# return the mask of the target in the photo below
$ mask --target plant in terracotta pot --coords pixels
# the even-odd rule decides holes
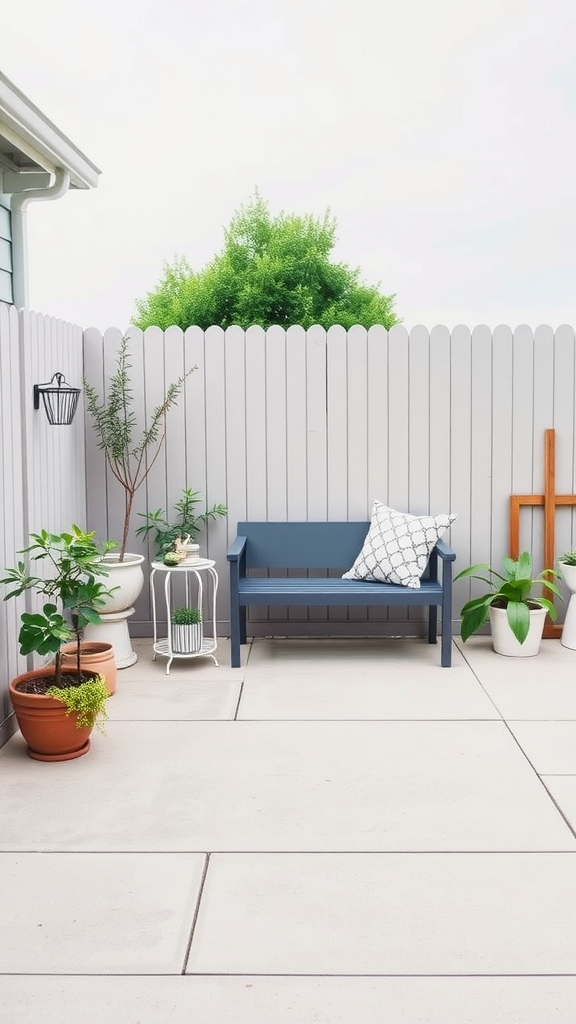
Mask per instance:
[[[197,367],[190,368],[178,380],[167,387],[163,398],[143,427],[139,428],[135,398],[131,385],[131,367],[128,336],[124,336],[121,341],[114,369],[102,398],[93,385],[85,379],[83,383],[90,417],[108,468],[124,491],[124,513],[122,533],[118,554],[105,556],[105,562],[114,584],[114,595],[101,609],[101,622],[98,626],[90,624],[86,631],[86,637],[92,640],[109,640],[115,647],[117,668],[127,667],[138,661],[131,645],[127,621],[144,585],[142,566],[144,558],[143,554],[126,552],[135,493],[145,481],[161,450],[165,440],[167,413],[177,402],[183,390],[186,379]]]
[[[106,575],[101,562],[103,550],[96,545],[93,533],[86,533],[74,524],[68,533],[54,534],[44,530],[31,536],[32,543],[23,552],[31,562],[45,561],[46,575],[33,575],[23,560],[7,571],[1,582],[10,588],[4,601],[28,593],[46,598],[41,610],[22,612],[19,636],[20,654],[54,655],[54,663],[20,675],[9,683],[10,696],[21,731],[28,744],[30,756],[40,760],[58,760],[71,759],[86,753],[90,745],[89,734],[105,717],[105,703],[109,695],[104,680],[98,674],[85,671],[81,664],[81,637],[84,624],[99,620],[98,606],[108,592],[99,577]],[[62,663],[61,646],[75,637],[76,644],[75,666],[66,668]]]
[[[561,599],[561,594],[551,578],[559,578],[559,573],[552,569],[545,569],[536,577],[532,579],[532,564],[529,552],[523,552],[517,560],[507,557],[503,559],[503,574],[499,573],[484,563],[475,564],[461,571],[454,579],[472,578],[480,580],[488,586],[488,592],[467,602],[461,609],[461,637],[464,642],[490,619],[494,650],[498,653],[510,656],[531,656],[538,653],[546,615],[555,620],[558,612],[551,600],[540,594],[533,593],[535,587],[543,587]]]
[[[158,558],[163,559],[181,543],[194,543],[201,531],[209,521],[226,515],[228,510],[224,504],[216,503],[211,508],[201,512],[195,509],[201,503],[200,492],[191,488],[184,488],[182,496],[173,506],[174,515],[170,517],[164,509],[137,514],[146,521],[136,531],[137,535],[146,538],[153,532],[153,540]]]

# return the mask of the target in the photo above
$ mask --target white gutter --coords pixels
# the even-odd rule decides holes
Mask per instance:
[[[53,184],[47,188],[31,189],[12,194],[11,205],[12,246],[13,272],[13,302],[16,307],[24,308],[28,307],[27,264],[27,238],[25,218],[27,204],[33,201],[57,199],[67,193],[70,185],[70,173],[62,168],[56,168]]]
[[[13,142],[19,139],[28,155],[52,172],[57,168],[65,168],[69,173],[72,186],[85,189],[97,186],[100,171],[30,100],[0,72],[0,136],[5,130],[5,135]]]

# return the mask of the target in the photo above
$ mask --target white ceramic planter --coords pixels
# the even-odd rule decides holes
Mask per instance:
[[[564,647],[576,650],[576,566],[572,566],[559,562],[559,567],[567,587],[571,595],[567,609],[563,626],[561,638],[561,643]]]
[[[530,626],[528,634],[524,643],[520,644],[512,632],[508,623],[506,609],[490,606],[489,612],[493,646],[495,652],[501,655],[511,657],[531,657],[538,654],[546,617],[546,610],[542,608],[535,608],[530,611]]]
[[[116,555],[106,555],[102,560],[108,575],[101,578],[106,588],[113,591],[112,596],[105,599],[105,604],[101,609],[101,613],[117,613],[131,608],[143,589],[144,577],[142,566],[144,555],[126,553],[123,561],[119,562]]]
[[[119,562],[116,555],[106,555],[103,559],[108,575],[101,578],[106,588],[112,591],[111,597],[105,599],[105,605],[98,609],[102,621],[98,624],[88,624],[84,630],[84,638],[88,640],[109,642],[114,646],[117,669],[129,667],[137,662],[137,655],[132,648],[128,626],[128,619],[134,612],[133,605],[141,593],[144,583],[144,576],[142,566],[144,555],[126,553],[123,561]]]
[[[193,564],[197,563],[200,559],[200,552],[199,545],[190,543],[185,545],[186,553],[186,557],[182,564]]]

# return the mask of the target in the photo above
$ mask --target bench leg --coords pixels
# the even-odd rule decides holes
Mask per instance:
[[[428,630],[428,644],[437,644],[437,622],[438,618],[437,614],[438,610],[438,605],[429,605]]]
[[[451,623],[448,619],[446,630],[443,621],[442,628],[441,657],[441,667],[451,667],[452,645]]]
[[[245,621],[245,608],[240,608],[238,593],[231,580],[230,611],[230,619],[231,633],[230,637],[231,649],[231,667],[241,667],[241,654],[240,647],[242,640],[242,612],[244,612],[244,623]]]
[[[247,612],[246,606],[241,606],[239,610],[239,622],[240,644],[246,644],[247,642],[246,620]]]
[[[441,667],[450,667],[452,654],[452,567],[451,562],[445,562],[443,570],[443,585],[444,591],[442,607]]]

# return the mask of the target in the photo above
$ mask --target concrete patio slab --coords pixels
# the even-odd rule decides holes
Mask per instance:
[[[574,830],[576,831],[576,775],[546,775],[541,778],[545,785]]]
[[[216,854],[211,857],[187,968],[188,972],[247,974],[551,974],[576,972],[576,889],[573,884],[576,854],[452,854],[296,855]]]
[[[395,665],[385,669],[380,666],[327,670],[324,665],[316,671],[312,664],[307,672],[277,672],[260,670],[248,672],[238,711],[238,720],[457,720],[461,719],[500,720],[499,713],[466,666],[459,665],[447,670],[433,665],[423,670]]]
[[[558,640],[546,640],[542,642],[540,654],[534,658],[508,658],[497,655],[493,652],[490,637],[473,637],[464,646],[460,640],[455,641],[468,665],[478,677],[482,686],[504,718],[535,720],[548,719],[563,720],[576,719],[576,652],[563,647]]]
[[[503,722],[110,722],[107,737],[97,736],[88,758],[50,765],[51,797],[47,803],[44,786],[46,766],[29,759],[16,739],[0,751],[2,778],[0,790],[1,849],[102,850],[567,850],[576,848],[575,840]]]
[[[138,721],[232,720],[235,716],[242,683],[218,678],[197,678],[195,673],[189,671],[184,678],[181,672],[162,676],[161,680],[137,678],[134,674],[126,678],[133,668],[121,673],[116,693],[108,703],[108,714],[111,721]]]
[[[0,905],[2,909],[3,937],[0,946],[0,972],[27,974],[65,973],[74,974],[158,974],[180,972],[184,963],[206,858],[198,854],[143,855],[139,854],[89,854],[5,853],[0,855]]]
[[[576,721],[542,721],[538,722],[522,721],[509,721],[509,727],[539,774],[553,775],[576,774]]]
[[[129,977],[4,977],[1,982],[3,1011],[9,1024],[27,1024],[38,1018],[38,1007],[42,1007],[42,1024],[78,1024],[80,1009],[82,1024],[102,1024],[116,1020],[126,1024],[307,1024],[465,1024],[573,1024],[576,1001],[576,977],[266,977],[245,975],[241,976]]]
[[[128,679],[155,680],[160,683],[167,678],[204,680],[209,681],[224,680],[237,682],[243,678],[244,670],[250,654],[250,644],[243,647],[241,653],[242,667],[233,669],[230,666],[230,639],[219,637],[215,656],[219,665],[215,665],[211,656],[174,659],[170,666],[170,673],[166,676],[167,658],[159,655],[153,661],[153,638],[132,638],[132,647],[139,657],[136,664],[118,672],[118,683]]]
[[[0,902],[8,911],[9,942],[0,941],[0,1016],[11,1024],[27,1024],[41,1012],[43,1024],[96,1024],[116,1020],[131,1024],[377,1024],[573,1024],[576,1000],[575,875],[576,839],[565,818],[576,824],[576,774],[538,776],[537,771],[573,767],[573,654],[548,640],[537,659],[503,659],[493,654],[489,638],[475,638],[461,653],[455,645],[453,669],[440,669],[437,649],[420,640],[259,641],[243,649],[243,668],[231,670],[222,657],[227,641],[219,642],[220,669],[208,659],[177,663],[166,677],[164,660],[150,661],[151,640],[134,641],[142,655],[136,665],[120,672],[106,737],[95,734],[89,756],[67,763],[45,765],[30,760],[18,734],[0,753]],[[202,915],[188,962],[185,955],[198,897]],[[489,696],[506,712],[519,709],[510,731]],[[253,972],[277,967],[281,974],[228,974],[238,965]],[[87,869],[100,901],[85,898]],[[232,721],[239,693],[242,721]],[[201,883],[203,864],[209,863],[206,888]]]
[[[251,673],[261,670],[268,674],[282,674],[302,673],[309,676],[316,668],[326,675],[365,672],[373,671],[378,678],[394,668],[412,673],[428,668],[443,672],[450,671],[440,667],[440,645],[429,645],[426,640],[411,638],[300,638],[253,639],[247,663]],[[460,651],[453,645],[454,665],[465,664]]]

